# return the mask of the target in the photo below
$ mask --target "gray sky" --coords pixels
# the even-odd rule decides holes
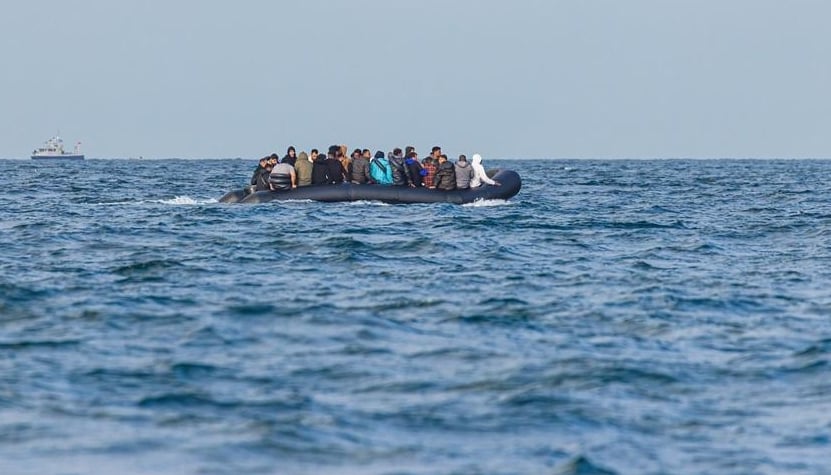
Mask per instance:
[[[300,150],[336,143],[382,149],[413,144],[423,151],[438,143],[450,154],[481,152],[486,158],[745,157],[831,157],[831,3],[827,0],[555,0],[475,1],[313,0],[293,1],[29,0],[4,4],[0,18],[0,158],[22,158],[59,129],[67,142],[82,141],[88,157],[256,157],[294,145]]]

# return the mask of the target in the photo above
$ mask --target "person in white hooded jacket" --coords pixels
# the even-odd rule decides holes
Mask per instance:
[[[499,186],[500,183],[488,177],[482,164],[482,157],[478,154],[474,154],[472,158],[473,177],[470,182],[470,188],[475,188],[480,186],[484,183],[486,184]]]

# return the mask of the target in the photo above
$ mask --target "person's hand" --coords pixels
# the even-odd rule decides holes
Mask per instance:
[[[497,181],[494,181],[494,185],[497,186],[501,186],[501,183]]]

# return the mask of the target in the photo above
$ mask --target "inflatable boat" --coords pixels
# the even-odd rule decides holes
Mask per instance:
[[[218,200],[223,203],[263,203],[278,200],[310,200],[326,202],[361,201],[377,201],[394,204],[409,203],[445,203],[464,204],[479,200],[508,199],[516,195],[521,187],[521,178],[515,171],[503,169],[489,170],[487,174],[500,185],[483,185],[474,189],[446,191],[433,189],[378,185],[345,183],[340,185],[322,185],[302,187],[290,190],[251,192],[249,188],[231,191]]]

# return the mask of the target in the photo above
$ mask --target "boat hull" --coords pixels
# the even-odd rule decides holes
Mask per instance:
[[[324,185],[303,187],[292,190],[278,191],[262,191],[250,193],[245,190],[236,190],[228,193],[218,201],[225,203],[263,203],[273,201],[298,200],[310,200],[326,202],[365,201],[377,201],[394,204],[415,203],[445,203],[464,204],[479,200],[508,199],[516,195],[521,187],[521,178],[517,173],[511,170],[500,169],[488,173],[500,186],[484,185],[474,189],[446,191],[423,188],[413,188],[397,186],[346,184],[338,185]]]
[[[67,155],[32,155],[31,158],[33,160],[42,160],[65,161],[70,161],[85,160],[85,155],[65,154]]]

